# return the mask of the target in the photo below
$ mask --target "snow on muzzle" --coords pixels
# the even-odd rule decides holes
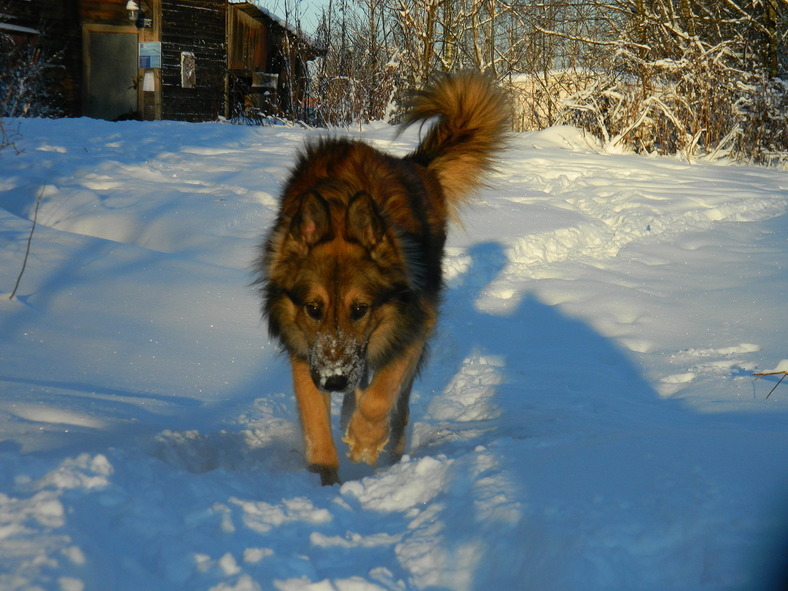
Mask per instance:
[[[366,344],[347,337],[343,332],[318,336],[310,349],[309,358],[310,375],[318,389],[328,392],[344,392],[353,390],[358,387],[366,371],[365,351]]]

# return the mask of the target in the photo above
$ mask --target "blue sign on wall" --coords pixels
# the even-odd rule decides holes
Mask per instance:
[[[139,63],[138,67],[141,69],[156,68],[161,68],[161,42],[143,42],[139,44]]]

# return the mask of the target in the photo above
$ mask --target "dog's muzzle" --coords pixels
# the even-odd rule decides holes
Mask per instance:
[[[309,359],[310,373],[313,381],[318,389],[325,392],[345,392],[353,390],[358,387],[365,372],[366,366],[363,355],[364,348],[355,342],[345,342],[340,335],[318,338],[311,349]]]

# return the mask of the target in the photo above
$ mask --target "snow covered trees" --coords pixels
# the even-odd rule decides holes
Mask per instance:
[[[786,37],[786,10],[778,8],[778,0],[747,0],[723,2],[708,0],[615,0],[599,7],[612,38],[607,41],[604,66],[592,84],[571,98],[560,118],[584,127],[608,141],[618,142],[642,152],[683,153],[687,158],[698,155],[723,153],[760,162],[784,159],[788,144],[788,56],[779,54]]]
[[[423,84],[434,72],[471,68],[489,72],[509,87],[515,100],[515,129],[538,129],[557,123],[573,123],[609,142],[615,142],[641,152],[682,153],[687,157],[725,154],[762,163],[784,160],[788,147],[788,7],[782,0],[594,0],[579,2],[563,0],[331,0],[319,32],[329,51],[320,68],[317,87],[324,122],[334,124],[369,121],[393,113],[403,90]]]
[[[358,4],[352,5],[349,0],[330,0],[317,31],[317,45],[326,49],[326,55],[318,64],[314,74],[313,86],[318,98],[317,114],[319,124],[346,126],[386,118],[395,89],[395,79],[398,68],[397,58],[401,50],[392,40],[391,21],[379,0],[359,0]]]

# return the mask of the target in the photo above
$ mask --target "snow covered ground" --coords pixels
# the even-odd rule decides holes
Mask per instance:
[[[414,390],[409,453],[398,465],[376,469],[343,465],[344,486],[323,488],[305,469],[287,365],[267,338],[248,273],[255,245],[275,214],[278,189],[304,137],[317,131],[208,124],[77,121],[22,120],[18,149],[0,152],[0,395],[0,590],[315,590],[696,590],[777,588],[788,549],[788,383],[766,398],[778,377],[755,380],[751,372],[775,368],[788,357],[788,174],[780,170],[605,153],[567,127],[516,136],[493,185],[465,213],[465,228],[453,228],[446,264],[448,291],[430,362]],[[388,150],[401,154],[413,147],[416,132],[395,139],[391,128],[375,127],[360,135]],[[20,271],[38,195],[42,201],[26,270],[14,301],[8,298]]]

